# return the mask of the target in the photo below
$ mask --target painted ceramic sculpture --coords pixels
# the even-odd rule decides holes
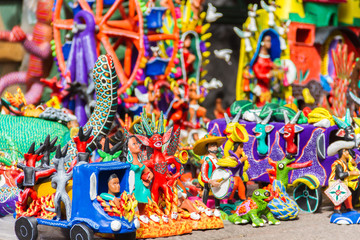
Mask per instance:
[[[14,27],[11,32],[0,32],[0,40],[4,40],[12,42],[21,42],[26,50],[30,53],[29,65],[27,72],[15,72],[7,74],[0,79],[0,94],[4,91],[6,87],[16,84],[27,84],[27,92],[24,96],[29,104],[38,103],[41,99],[43,89],[43,85],[40,81],[41,78],[45,78],[49,75],[52,63],[51,47],[50,42],[52,38],[52,30],[51,25],[53,1],[40,0],[37,4],[36,13],[37,23],[36,23],[31,37],[26,35],[22,29],[18,26]]]
[[[267,207],[268,203],[273,197],[269,191],[261,189],[258,189],[254,191],[251,199],[247,200],[237,207],[236,211],[233,215],[229,216],[229,221],[235,224],[243,224],[252,223],[252,227],[259,227],[264,225],[266,221],[262,219],[262,215],[266,216],[266,217],[270,225],[277,224],[281,224],[279,220],[275,219],[269,208]]]

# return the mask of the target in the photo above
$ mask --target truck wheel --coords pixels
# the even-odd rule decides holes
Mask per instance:
[[[37,225],[37,221],[35,218],[31,217],[27,218],[28,217],[21,217],[17,219],[15,223],[15,233],[18,239],[21,240],[36,240],[38,235]]]
[[[304,183],[300,183],[294,190],[294,199],[297,204],[301,210],[306,212],[313,213],[319,210],[322,202],[322,195],[321,188],[311,189],[306,185]]]
[[[130,232],[132,233],[118,234],[113,235],[115,236],[115,240],[136,240],[136,232]]]
[[[70,233],[70,239],[73,240],[93,240],[94,235],[93,230],[89,228],[86,224],[80,223],[81,224],[76,224],[71,228]]]

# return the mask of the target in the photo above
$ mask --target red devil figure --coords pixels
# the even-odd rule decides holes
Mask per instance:
[[[296,124],[300,116],[301,112],[302,111],[297,112],[297,114],[293,117],[291,121],[290,121],[286,111],[284,111],[285,126],[280,129],[279,132],[284,135],[283,136],[286,142],[286,152],[293,155],[296,155],[298,150],[294,140],[297,133],[303,131],[303,127],[299,126],[300,125]]]

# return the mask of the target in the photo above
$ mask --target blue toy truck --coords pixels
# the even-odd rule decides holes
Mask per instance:
[[[20,240],[36,240],[38,233],[37,226],[38,224],[70,229],[70,240],[81,239],[88,240],[93,238],[94,233],[114,234],[115,239],[136,239],[136,230],[140,225],[139,220],[135,217],[130,223],[126,218],[115,216],[111,216],[105,212],[103,208],[98,201],[97,198],[100,194],[107,191],[107,181],[110,175],[115,173],[118,177],[120,182],[120,192],[129,191],[129,186],[128,181],[130,168],[130,164],[119,162],[108,162],[104,163],[96,163],[86,164],[74,167],[73,172],[72,204],[70,221],[64,220],[53,220],[30,217],[21,217],[16,220],[15,225],[15,233]]]

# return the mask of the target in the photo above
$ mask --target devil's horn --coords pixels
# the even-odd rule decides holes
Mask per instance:
[[[50,135],[47,135],[43,144],[46,146],[48,146],[50,143]]]
[[[255,117],[257,124],[261,124],[262,123],[262,119],[255,113],[253,113]]]
[[[265,125],[268,124],[272,116],[273,110],[270,110],[270,111],[267,117],[263,120],[262,120],[261,124]]]
[[[57,145],[56,150],[55,158],[59,159],[60,158],[62,157],[61,148],[61,146],[59,145]]]
[[[359,106],[360,104],[360,98],[355,95],[355,94],[350,91],[350,96],[354,102],[358,104]]]
[[[35,152],[36,155],[38,155],[44,150],[45,146],[44,144],[40,146]]]
[[[285,111],[283,112],[284,116],[285,124],[289,124],[290,122],[287,112],[288,111]]]
[[[57,141],[58,139],[57,135],[50,143],[50,146],[53,147]],[[50,135],[49,134],[49,136],[50,136]]]
[[[122,148],[119,147],[121,147],[123,143],[121,142],[119,142],[111,148],[110,153],[112,155],[116,153],[116,152]]]
[[[351,113],[350,115],[350,111],[348,108],[346,111],[345,120],[345,124],[347,124],[347,126],[351,126],[352,122]]]
[[[237,123],[239,120],[241,115],[242,109],[240,109],[240,110],[232,120],[232,123]]]
[[[232,123],[231,122],[231,121],[228,115],[226,114],[228,113],[224,113],[225,121],[226,119],[226,124]]]
[[[109,142],[109,138],[105,138],[104,148],[104,152],[109,153],[110,151]]]
[[[34,154],[35,144],[35,142],[33,142],[30,147],[28,151],[28,154]]]
[[[296,124],[299,118],[302,111],[298,111],[295,116],[294,116],[290,122],[292,124]]]
[[[333,115],[333,118],[335,122],[339,128],[339,129],[342,128],[340,129],[344,129],[349,126],[345,123],[345,122]]]
[[[65,157],[67,154],[68,148],[68,144],[66,144],[63,148],[61,152],[62,157]]]

